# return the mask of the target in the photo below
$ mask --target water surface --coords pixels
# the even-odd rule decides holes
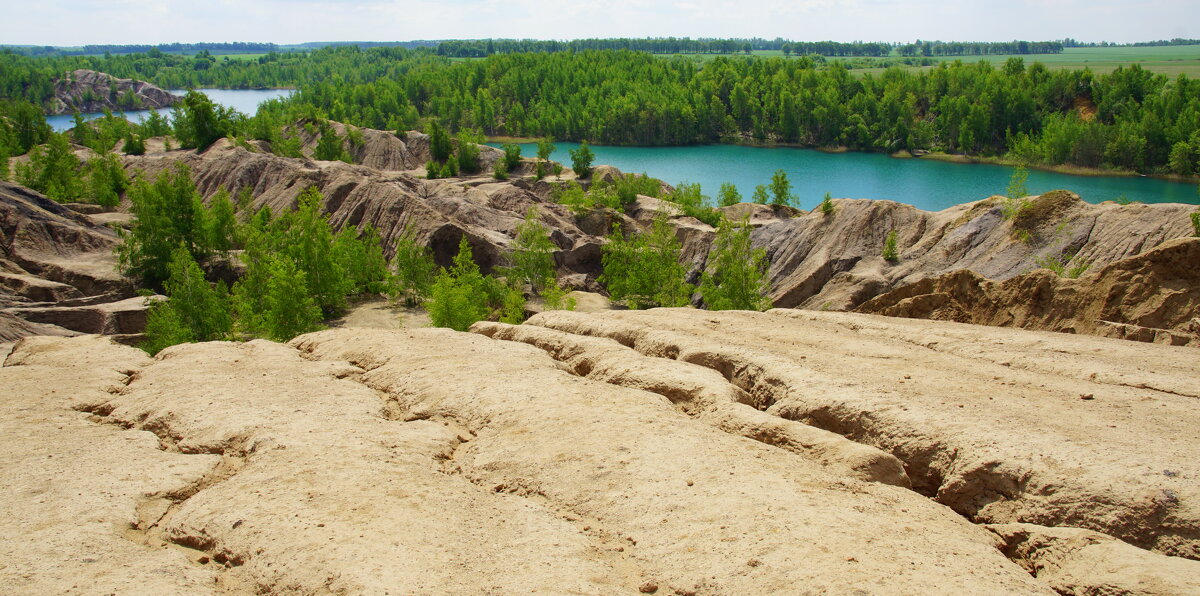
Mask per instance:
[[[196,89],[207,95],[213,102],[233,108],[240,112],[249,115],[255,114],[260,103],[269,99],[289,96],[295,91],[288,89]],[[74,118],[72,114],[46,116],[46,120],[53,130],[61,132],[74,126]],[[125,116],[129,121],[142,122],[153,110],[135,110],[123,112]],[[104,113],[86,113],[81,115],[87,120],[101,117]],[[170,90],[173,94],[181,95],[186,94],[187,90]],[[171,108],[158,110],[165,116],[170,116]]]
[[[828,191],[835,198],[862,198],[894,200],[932,211],[1005,193],[1013,171],[1013,167],[983,164],[960,164],[921,159],[899,159],[876,153],[826,153],[810,149],[753,147],[729,145],[705,145],[680,147],[641,147],[591,146],[596,157],[593,163],[612,165],[625,172],[646,173],[674,185],[684,181],[701,184],[702,193],[715,198],[723,181],[735,184],[747,202],[758,184],[768,185],[775,169],[784,169],[803,208],[813,208]],[[1200,204],[1196,185],[1145,177],[1079,176],[1031,170],[1026,185],[1031,195],[1057,189],[1072,190],[1091,203],[1120,199],[1150,203],[1170,202]],[[569,151],[578,147],[576,143],[558,142],[552,159],[570,167]],[[522,144],[522,156],[536,156],[536,144]]]

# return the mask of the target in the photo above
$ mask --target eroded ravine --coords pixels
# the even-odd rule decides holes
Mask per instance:
[[[906,361],[912,378],[892,385],[917,385],[936,363],[904,352],[955,350],[951,334],[931,326],[938,350],[914,345],[899,327],[852,332],[846,324],[874,325],[871,317],[794,321],[775,315],[660,311],[614,315],[546,314],[523,326],[483,325],[494,338],[441,330],[333,330],[302,336],[287,346],[261,341],[176,346],[154,359],[94,337],[28,340],[17,346],[0,375],[29,397],[9,405],[9,438],[35,422],[58,441],[36,446],[48,455],[86,448],[96,432],[114,441],[136,438],[138,449],[84,458],[71,468],[89,484],[54,492],[66,505],[56,533],[91,531],[108,543],[48,542],[67,559],[89,559],[88,549],[107,549],[136,563],[116,566],[95,585],[124,593],[506,593],[510,592],[710,594],[791,592],[908,594],[1025,593],[1146,586],[1155,594],[1185,593],[1199,581],[1196,561],[1164,557],[1094,533],[1029,525],[978,525],[903,486],[903,478],[875,464],[900,465],[895,451],[858,443],[778,414],[814,389],[783,374],[785,365],[815,384],[828,381],[831,360],[856,373],[827,387],[879,428],[897,415],[850,399],[870,378],[860,359],[869,354],[881,379],[892,377],[887,364]],[[30,455],[0,468],[12,519],[31,520]],[[656,331],[619,334],[623,342],[547,327],[549,321]],[[185,473],[148,486],[133,470],[156,458]],[[118,495],[122,509],[99,510],[91,524],[77,524],[92,493]],[[139,580],[139,565],[162,559],[157,575],[204,586],[196,591]],[[1018,390],[1037,386],[1034,370],[1017,358],[1007,367]],[[13,547],[38,552],[46,536],[6,531]],[[25,566],[26,593],[50,586],[48,571]],[[66,396],[50,381],[66,369],[78,380]],[[1167,467],[1188,483],[1194,473],[1182,458]],[[1186,513],[1191,493],[1181,490],[1169,511]],[[1047,474],[1034,459],[1023,491]],[[90,577],[92,562],[64,566],[76,577]],[[932,416],[927,437],[947,431],[947,420]],[[905,401],[915,414],[929,415],[918,394]],[[775,351],[782,337],[793,337],[795,352]],[[134,578],[121,585],[102,580],[121,572]],[[911,440],[937,460],[937,447]],[[1141,377],[1116,368],[1127,385]],[[942,361],[943,374],[965,374]],[[757,324],[754,336],[736,329]],[[1173,381],[1167,369],[1155,383]]]
[[[585,336],[608,337],[646,354],[709,366],[751,395],[769,414],[804,422],[887,451],[903,460],[916,489],[976,521],[1089,527],[1165,553],[1196,558],[1200,536],[1193,497],[1195,472],[1189,441],[1174,442],[1173,437],[1189,435],[1190,400],[1176,394],[1196,391],[1191,356],[1155,348],[1155,370],[1139,370],[1140,347],[1094,338],[1073,338],[1063,341],[1070,349],[1048,354],[1043,345],[1052,342],[1038,334],[851,315],[790,311],[716,314],[684,309],[649,313],[629,312],[582,316],[571,313],[545,313],[527,323]],[[1102,374],[1054,374],[1062,369],[1103,366]],[[1175,393],[1153,392],[1146,381],[1177,388]],[[917,328],[926,334],[925,347],[914,347]],[[976,344],[973,355],[961,355]]]

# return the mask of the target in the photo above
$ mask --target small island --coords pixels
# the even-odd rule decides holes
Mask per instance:
[[[182,98],[145,81],[116,78],[106,73],[84,69],[77,69],[55,81],[53,97],[49,99],[46,108],[47,114],[68,114],[77,111],[83,113],[92,112],[169,108],[179,102]]]

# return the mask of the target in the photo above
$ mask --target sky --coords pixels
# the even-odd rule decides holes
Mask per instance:
[[[715,0],[620,0],[581,2],[557,0],[151,0],[0,0],[0,44],[63,45],[242,41],[288,43],[315,41],[389,41],[497,38],[569,39],[596,37],[778,37],[799,41],[874,41],[907,42],[917,39],[971,41],[1048,40],[1070,37],[1082,41],[1132,42],[1180,37],[1200,39],[1200,3],[1196,0]]]

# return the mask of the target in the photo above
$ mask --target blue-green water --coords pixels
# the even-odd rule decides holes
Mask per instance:
[[[797,148],[769,148],[725,145],[673,147],[638,147],[592,146],[596,165],[608,164],[628,173],[646,173],[674,185],[684,181],[701,184],[703,193],[715,198],[722,182],[733,182],[748,202],[757,184],[769,185],[772,174],[778,169],[786,171],[803,208],[813,208],[828,191],[835,198],[888,199],[932,211],[1005,193],[1014,169],[1007,166],[950,163],[923,159],[898,159],[882,154],[853,152],[836,154]],[[1200,204],[1196,185],[1143,177],[1089,177],[1030,170],[1026,187],[1032,195],[1059,188],[1073,191],[1092,204],[1120,198],[1147,203],[1170,202]],[[570,167],[569,150],[579,147],[577,143],[558,142],[552,159]],[[536,156],[536,144],[522,144],[522,156]]]
[[[267,100],[290,95],[294,91],[287,89],[197,89],[216,103],[234,108],[238,111],[248,115],[255,114],[260,103]],[[46,120],[53,130],[61,132],[74,126],[74,118],[71,114],[46,116]],[[154,110],[137,110],[124,112],[126,118],[135,122],[140,122]],[[87,113],[81,115],[88,120],[101,117],[103,113]],[[170,92],[181,95],[187,90],[173,90]],[[171,109],[163,109],[162,113],[169,116]]]

